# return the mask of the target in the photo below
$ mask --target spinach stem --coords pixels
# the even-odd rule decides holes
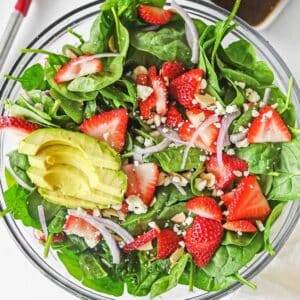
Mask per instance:
[[[6,208],[2,211],[0,213],[0,220],[2,218],[7,214],[12,211],[12,209],[8,207]]]
[[[82,36],[83,35],[81,35],[75,31],[74,30],[73,28],[69,27],[67,30],[67,32],[71,34],[77,38],[78,38],[82,45],[84,42],[85,42]]]
[[[121,157],[122,159],[129,158],[134,156],[134,152],[128,152],[121,155]]]
[[[283,108],[280,112],[280,114],[284,113],[287,109],[288,111],[289,106],[291,102],[291,99],[293,87],[294,81],[293,77],[290,77],[288,89],[288,91],[285,104]]]
[[[250,282],[250,281],[247,280],[238,273],[236,273],[231,276],[237,281],[249,287],[254,290],[256,290],[256,288],[257,288],[255,284]]]
[[[194,277],[195,267],[193,261],[193,259],[190,259],[190,266],[189,281],[189,291],[193,292],[191,291],[193,291],[194,281]]]
[[[48,235],[47,242],[46,240],[43,256],[44,254],[44,258],[47,258],[48,257],[51,245],[51,244],[53,237],[53,235],[55,234],[51,233]]]

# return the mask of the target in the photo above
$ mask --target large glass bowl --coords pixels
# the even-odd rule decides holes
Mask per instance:
[[[42,246],[33,238],[32,229],[25,228],[20,222],[13,220],[9,215],[4,218],[13,239],[29,260],[48,278],[66,290],[82,299],[115,299],[109,296],[100,294],[84,286],[68,274],[64,267],[57,259],[55,253],[51,253],[50,257],[46,260],[42,257]],[[42,48],[52,51],[60,50],[63,44],[77,42],[72,35],[66,33],[67,27],[72,27],[87,37],[91,23],[99,12],[99,6],[102,1],[95,1],[74,10],[64,16],[52,24],[42,32],[29,44],[27,48]],[[227,42],[239,38],[246,38],[255,46],[259,58],[269,63],[275,73],[276,83],[285,93],[291,73],[288,68],[277,53],[264,38],[238,18],[240,25],[226,40]],[[294,202],[288,204],[273,228],[271,236],[271,241],[277,253],[286,241],[296,225],[300,212],[300,202]],[[198,1],[177,1],[195,18],[200,18],[208,23],[213,23],[226,17],[226,11],[202,0]],[[225,290],[218,292],[204,292],[196,289],[193,293],[188,292],[187,286],[179,286],[161,297],[161,299],[194,299],[218,299],[230,293],[239,288],[241,284],[237,283]],[[1,181],[1,192],[5,191],[4,168],[7,163],[6,153],[17,147],[17,143],[9,134],[1,133],[0,155]],[[271,261],[273,257],[264,252],[254,258],[242,271],[241,275],[249,279],[261,272]],[[41,55],[21,54],[11,69],[10,74],[18,77],[28,65],[44,59]],[[20,85],[13,81],[5,80],[1,90],[1,114],[5,114],[4,100],[8,98],[15,99],[20,91]],[[298,121],[300,116],[300,107],[298,99],[300,95],[297,85],[295,84],[292,96],[297,111]],[[6,207],[1,193],[0,205],[2,209]],[[123,299],[131,299],[130,295],[124,294]]]

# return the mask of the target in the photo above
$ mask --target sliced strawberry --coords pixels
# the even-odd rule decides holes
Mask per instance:
[[[113,110],[96,115],[89,119],[83,122],[80,127],[80,130],[88,135],[92,136],[98,139],[106,142],[115,149],[120,152],[123,148],[125,144],[126,133],[128,121],[128,115],[127,111],[123,108],[119,109]]]
[[[28,134],[40,128],[40,126],[36,124],[30,122],[24,119],[18,117],[10,116],[1,116],[0,119],[0,130],[5,129],[15,132],[17,134]]]
[[[186,70],[185,66],[180,62],[176,61],[174,61],[164,62],[161,68],[161,74],[163,78],[168,80],[169,81],[170,81],[178,77],[183,74]]]
[[[180,104],[186,108],[192,108],[200,105],[194,104],[193,101],[200,88],[202,78],[203,78],[204,74],[203,70],[197,69],[192,70],[188,71],[183,74],[170,82],[170,93]]]
[[[224,202],[224,196],[228,205],[228,212],[227,221],[233,221],[246,219],[247,220],[264,220],[269,214],[271,210],[267,200],[264,196],[259,185],[255,176],[251,175],[242,179],[234,190],[228,194],[221,196],[221,198]],[[229,197],[233,197],[230,201]]]
[[[132,242],[128,244],[123,247],[123,251],[127,253],[132,251],[151,241],[157,237],[159,233],[159,230],[156,228],[154,228],[139,236]]]
[[[167,96],[167,89],[166,84],[162,77],[163,76],[156,75],[158,76],[152,76],[151,79],[152,88],[153,88],[156,99],[156,112],[160,115],[162,116],[166,114],[167,110],[167,105],[168,101]]]
[[[128,204],[124,201],[122,204],[122,205],[121,209],[120,209],[122,213],[127,214],[128,212]]]
[[[227,223],[223,224],[223,228],[230,231],[241,232],[256,232],[257,230],[257,229],[250,221],[244,220],[240,220],[236,221],[226,222]]]
[[[181,114],[178,110],[174,105],[170,105],[166,115],[166,120],[165,125],[170,128],[177,128],[179,124],[184,122],[184,120]]]
[[[229,203],[230,203],[234,196],[234,190],[225,194],[221,195],[221,200],[223,201],[224,205],[228,207]]]
[[[54,82],[59,83],[70,81],[78,77],[80,77],[100,72],[101,71],[103,66],[101,61],[100,59],[90,55],[83,55],[72,59],[66,64],[59,69],[54,77]]]
[[[196,215],[191,228],[186,229],[185,242],[188,252],[192,255],[197,266],[203,267],[210,261],[216,250],[220,244],[223,236],[223,228],[221,223],[217,221],[197,216]]]
[[[153,92],[147,99],[140,101],[139,105],[140,113],[144,120],[147,120],[151,118],[156,108],[156,102],[157,102],[155,93]]]
[[[158,234],[157,239],[157,259],[164,259],[168,257],[179,247],[180,237],[173,231],[169,229],[164,229]]]
[[[53,235],[52,240],[51,242],[55,244],[60,242],[64,240],[65,240],[65,235],[62,231],[61,233],[55,234]],[[34,233],[35,238],[39,240],[42,244],[46,243],[46,238],[43,232],[39,230],[35,230]]]
[[[195,145],[200,148],[215,154],[216,150],[216,143],[218,136],[219,132],[219,128],[216,127],[215,124],[211,124],[211,125],[201,132],[200,133],[195,142]],[[186,121],[183,125],[179,130],[179,135],[181,139],[185,141],[189,141],[192,137],[197,127],[199,126],[201,122],[196,126],[194,126],[190,121]],[[201,116],[205,119],[201,120],[203,121],[213,114],[214,114],[212,111],[204,110],[199,109],[199,113],[201,110]],[[189,113],[186,114],[189,115]],[[220,117],[219,120],[220,122]]]
[[[154,66],[150,66],[148,69],[148,76],[151,81],[152,77],[159,75],[158,74],[156,66],[152,65]]]
[[[150,85],[149,78],[147,74],[138,74],[136,80],[136,84],[148,86]]]
[[[91,248],[93,248],[97,245],[100,240],[101,235],[99,231],[89,223],[83,219],[79,217],[72,216],[68,216],[66,221],[64,225],[64,232],[68,235],[76,235],[83,238],[88,246]]]
[[[219,166],[216,155],[212,155],[206,162],[205,165],[209,173],[215,174],[216,180],[216,185],[218,189],[224,189],[230,186],[238,177],[236,172],[244,172],[248,170],[248,165],[245,161],[238,158],[234,156],[230,156],[225,153],[222,153],[223,166]]]
[[[159,171],[157,165],[153,163],[143,163],[145,164],[140,164],[136,166],[132,164],[127,165],[123,167],[123,169],[127,176],[128,180],[128,188],[126,194],[128,196],[132,195],[136,195],[140,197],[147,206],[152,202],[158,181]]]
[[[190,200],[186,203],[186,208],[193,213],[202,217],[212,219],[221,222],[222,220],[222,212],[216,200],[210,197],[204,196],[200,196],[194,198]]]
[[[253,121],[249,129],[247,136],[249,143],[265,143],[269,142],[273,143],[282,142],[289,142],[291,139],[291,135],[287,127],[283,121],[280,116],[273,107],[269,106],[265,106],[260,110],[259,114]]]
[[[141,19],[145,22],[154,25],[164,25],[168,23],[171,19],[173,15],[173,13],[169,10],[165,10],[161,8],[156,7],[147,5],[139,5],[138,8],[138,14]]]

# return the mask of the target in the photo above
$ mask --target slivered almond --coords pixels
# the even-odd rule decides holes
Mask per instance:
[[[113,35],[109,38],[108,45],[108,46],[111,51],[112,52],[116,53],[117,51],[117,49],[115,45],[115,40]]]
[[[216,101],[216,98],[206,93],[207,94],[202,95],[200,94],[196,94],[195,97],[196,101],[201,104],[201,107],[204,108],[214,105],[215,105]]]
[[[104,209],[100,212],[102,212],[102,216],[106,217],[111,218],[111,216],[119,217],[118,212],[115,210],[111,208],[107,208],[109,209]]]
[[[150,241],[145,244],[137,248],[139,251],[148,251],[153,249],[152,242],[153,241]]]
[[[184,248],[181,247],[177,249],[170,257],[171,267],[173,267],[183,255],[185,253]]]
[[[179,223],[179,224],[184,222],[186,218],[185,214],[182,212],[181,213],[174,215],[171,219],[171,221],[175,223]]]
[[[214,186],[216,181],[215,176],[211,173],[202,173],[201,175],[200,173],[200,178],[207,181],[206,187],[207,186],[209,188],[210,188]]]

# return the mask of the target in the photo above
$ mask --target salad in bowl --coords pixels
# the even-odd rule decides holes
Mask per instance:
[[[219,291],[239,282],[255,289],[254,284],[241,276],[240,271],[258,254],[265,251],[275,255],[270,240],[270,230],[287,202],[300,199],[300,191],[297,182],[299,174],[299,130],[295,128],[296,114],[291,98],[293,83],[291,78],[286,96],[275,83],[273,71],[267,63],[258,59],[253,45],[244,38],[225,45],[224,39],[238,25],[233,21],[240,2],[238,0],[228,18],[213,25],[191,18],[181,6],[173,0],[168,8],[163,0],[106,0],[91,28],[88,41],[72,29],[68,31],[79,39],[77,44],[64,44],[60,53],[51,52],[46,49],[23,49],[22,53],[37,53],[45,55],[45,60],[28,67],[20,77],[5,76],[21,85],[23,90],[16,99],[5,99],[8,115],[0,116],[0,128],[22,136],[17,148],[8,153],[8,164],[5,172],[7,188],[3,195],[6,205],[0,213],[2,217],[8,214],[32,229],[32,233],[43,248],[45,260],[51,254],[56,255],[68,272],[85,286],[100,293],[121,297],[126,290],[132,296],[158,297],[180,284],[190,290]]]

